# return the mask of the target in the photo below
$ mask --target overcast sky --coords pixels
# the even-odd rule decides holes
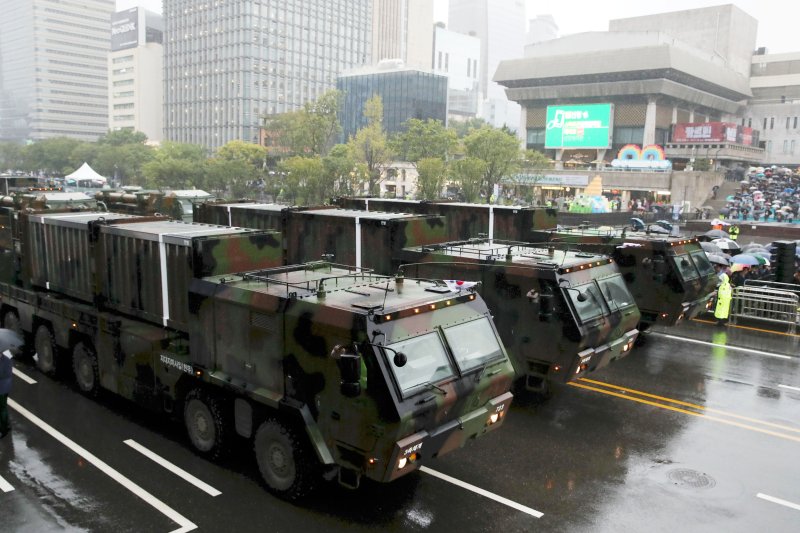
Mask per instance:
[[[553,15],[562,35],[590,31],[603,31],[608,29],[608,20],[671,11],[724,4],[726,2],[718,0],[671,0],[667,2],[652,2],[645,0],[526,0],[527,18],[532,18],[539,14],[549,14]],[[800,6],[796,0],[735,0],[734,4],[758,20],[757,47],[766,46],[771,53],[800,51]],[[118,10],[136,6],[143,6],[154,11],[161,12],[161,0],[117,0]],[[436,19],[446,22],[449,0],[434,0]]]

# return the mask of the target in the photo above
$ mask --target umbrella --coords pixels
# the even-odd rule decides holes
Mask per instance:
[[[735,196],[734,195],[730,195],[726,197],[726,201],[733,201],[735,200]]]
[[[729,239],[715,239],[711,241],[711,242],[717,245],[721,250],[726,251],[735,251],[733,250],[739,251],[740,247],[737,243]]]
[[[727,222],[719,219],[715,218],[710,221],[710,225],[713,226],[721,225],[725,225],[726,226],[731,224]]]
[[[713,230],[709,230],[702,235],[715,239],[720,238],[727,238],[729,234],[724,231],[716,229]]]
[[[700,245],[703,250],[708,254],[721,254],[723,250],[715,244],[710,242],[701,242]]]
[[[706,254],[708,258],[709,262],[716,264],[728,266],[730,262],[726,258],[721,255],[707,252]]]
[[[731,259],[731,263],[736,264],[741,264],[747,266],[753,266],[761,264],[759,260],[755,256],[747,254],[739,254]]]
[[[12,330],[8,329],[0,329],[0,353],[10,349],[16,348],[23,345],[24,341],[20,335],[16,332]]]
[[[735,272],[743,270],[745,268],[749,268],[749,265],[745,265],[740,263],[731,263],[730,268],[731,272]]]

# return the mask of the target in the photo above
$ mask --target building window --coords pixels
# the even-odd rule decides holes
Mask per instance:
[[[788,153],[789,151],[789,142],[788,140],[784,140],[783,145],[783,153]]]
[[[787,116],[786,119],[786,129],[789,129],[790,127],[790,119],[792,118]]]
[[[797,129],[798,125],[798,118],[796,115],[794,118],[793,124],[793,128],[796,129]]]
[[[775,117],[771,117],[770,120],[770,129],[774,129]]]
[[[771,153],[772,149],[772,141],[767,141],[766,146],[766,151]]]
[[[793,154],[794,154],[795,150],[795,140],[791,140],[790,147],[790,153]]]
[[[761,129],[766,130],[767,128],[767,119],[768,118],[764,117],[763,122],[763,128]]]
[[[439,51],[438,54],[438,60],[437,69],[440,70],[442,69],[442,55],[443,55],[441,51]]]
[[[444,67],[445,72],[449,72],[449,53],[445,53],[445,69]]]
[[[748,127],[752,127],[752,118],[748,118],[747,125]]]

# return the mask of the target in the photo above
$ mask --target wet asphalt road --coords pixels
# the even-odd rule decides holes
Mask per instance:
[[[37,381],[31,385],[16,376],[11,399],[52,428],[49,434],[12,407],[13,433],[0,442],[0,530],[11,532],[77,531],[152,532],[189,531],[195,524],[198,531],[460,531],[464,532],[579,531],[795,532],[800,530],[800,337],[694,322],[653,333],[645,346],[636,348],[630,356],[574,385],[557,387],[552,398],[542,403],[518,397],[502,429],[426,466],[455,480],[445,480],[423,471],[388,485],[365,483],[355,492],[328,483],[313,499],[297,506],[274,498],[261,487],[249,449],[244,444],[219,465],[195,456],[179,427],[115,398],[86,399],[68,384],[44,376],[18,360],[17,369]],[[124,442],[131,439],[221,492],[215,496],[198,489]]]

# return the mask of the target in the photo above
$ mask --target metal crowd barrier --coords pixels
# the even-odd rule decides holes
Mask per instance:
[[[734,288],[730,314],[731,323],[735,324],[738,318],[742,318],[765,321],[787,325],[789,334],[793,334],[800,319],[800,294],[791,291],[774,288],[768,286],[748,285],[750,284]]]

